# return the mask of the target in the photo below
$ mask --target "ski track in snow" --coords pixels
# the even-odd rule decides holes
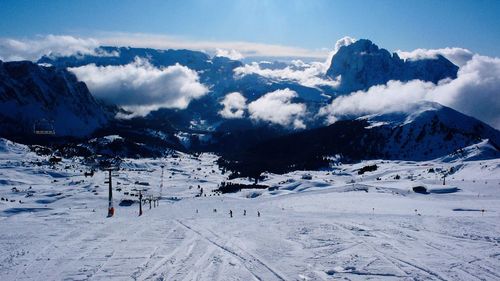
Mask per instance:
[[[139,217],[137,204],[127,207],[118,206],[119,200],[131,197],[115,190],[115,217],[106,219],[107,195],[103,173],[98,172],[93,178],[84,178],[78,170],[85,168],[69,159],[60,165],[76,165],[70,172],[60,168],[56,171],[47,166],[30,166],[27,162],[41,157],[21,151],[0,155],[0,195],[16,201],[0,201],[0,280],[368,280],[500,280],[500,181],[499,174],[500,160],[479,161],[460,163],[378,161],[379,170],[366,176],[359,176],[355,171],[367,163],[340,166],[330,171],[310,171],[313,180],[304,180],[300,171],[284,175],[269,175],[263,183],[278,188],[270,191],[243,190],[239,193],[216,196],[210,191],[225,177],[214,163],[215,156],[203,155],[198,159],[184,154],[178,159],[155,160],[151,159],[130,160],[119,173],[114,183],[131,192],[135,181],[149,182],[150,194],[158,194],[159,165],[166,162],[164,197],[159,206],[151,209],[145,204],[143,216]],[[394,174],[416,177],[419,183],[440,189],[440,178],[426,172],[430,166],[441,167],[461,167],[449,179],[449,184],[461,188],[457,193],[420,195],[410,192],[408,186],[418,184],[408,180],[393,181]],[[207,197],[194,197],[199,191],[197,184],[204,188]],[[26,190],[33,190],[33,196],[25,198]],[[233,210],[234,218],[229,217],[229,210]],[[11,191],[14,186],[21,191]]]

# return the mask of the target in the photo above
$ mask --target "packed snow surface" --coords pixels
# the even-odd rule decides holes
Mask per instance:
[[[89,169],[79,163],[82,159],[65,159],[51,168],[46,157],[36,155],[23,146],[0,140],[0,195],[4,200],[0,200],[0,280],[367,280],[500,280],[500,160],[404,162],[400,161],[369,161],[351,165],[339,164],[322,171],[298,171],[283,175],[268,174],[260,184],[269,185],[270,189],[245,189],[240,192],[220,195],[211,191],[228,178],[215,163],[216,156],[204,153],[198,157],[182,154],[177,158],[126,160],[113,178],[115,215],[107,219],[108,193],[104,171],[98,171],[90,178],[82,174]],[[143,216],[138,216],[139,206],[135,189],[144,189],[144,196],[162,196],[158,207],[150,207],[145,203]],[[377,170],[358,175],[360,168],[377,164]],[[416,186],[425,187],[428,192],[422,195],[413,191]],[[130,206],[118,205],[124,198],[136,201]],[[164,185],[160,190],[162,166],[164,165]],[[442,172],[447,170],[446,185],[442,185]],[[237,179],[232,182],[251,183],[248,179]]]

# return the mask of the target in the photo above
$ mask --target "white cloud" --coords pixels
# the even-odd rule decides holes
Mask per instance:
[[[291,100],[298,96],[296,92],[286,88],[287,89],[278,90],[266,94],[248,105],[248,110],[252,119],[266,121],[287,127],[292,126],[297,129],[305,128],[304,122],[302,119],[306,112],[306,108],[305,104],[299,103],[292,103]]]
[[[325,86],[337,87],[340,81],[321,78],[326,71],[324,63],[315,62],[308,64],[296,59],[292,64],[282,68],[262,68],[258,63],[254,62],[234,69],[235,75],[240,77],[251,74],[257,74],[272,79],[293,81],[308,87]]]
[[[215,56],[222,57],[226,57],[233,60],[240,60],[244,58],[244,56],[239,52],[233,49],[229,50],[221,49],[218,48],[217,47]]]
[[[121,106],[127,110],[132,111],[134,116],[142,116],[146,115],[150,112],[162,108],[176,108],[183,109],[187,107],[191,100],[198,98],[206,94],[208,91],[207,87],[200,83],[198,74],[194,71],[184,66],[178,64],[164,68],[157,68],[153,66],[147,61],[137,58],[134,62],[126,65],[116,66],[103,66],[99,67],[94,64],[73,68],[68,68],[71,72],[75,73],[78,79],[85,82],[94,96]]]
[[[230,119],[237,118],[243,118],[247,106],[246,103],[246,99],[244,96],[237,92],[232,92],[234,93],[230,93],[225,96],[221,103],[224,107],[219,113],[222,117]]]
[[[336,41],[333,51],[330,51],[328,55],[325,63],[324,63],[326,68],[325,71],[329,68],[333,57],[338,51],[341,47],[350,45],[351,44],[357,41],[353,38],[348,36],[344,36],[344,37]]]
[[[417,80],[406,82],[390,81],[385,85],[374,86],[366,91],[359,91],[346,96],[338,97],[329,105],[320,109],[319,116],[327,116],[329,123],[335,122],[339,118],[348,115],[360,116],[366,114],[395,112],[407,110],[409,103],[425,100],[437,102],[483,121],[500,130],[500,58],[496,58],[474,55],[472,59],[459,69],[456,79],[441,81],[438,85],[428,82]]]
[[[48,35],[43,37],[39,36],[33,39],[22,39],[0,38],[0,59],[5,61],[24,60],[36,60],[45,55],[58,55],[65,56],[77,54],[89,54],[106,56],[115,55],[107,53],[98,48],[100,43],[96,40],[91,38],[80,38],[69,36]]]
[[[432,58],[436,58],[438,54],[445,57],[449,60],[456,65],[460,67],[466,64],[474,55],[471,51],[467,49],[454,47],[452,48],[446,47],[448,48],[436,49],[417,49],[409,52],[398,50],[396,51],[399,56],[403,59],[416,60]]]
[[[448,83],[437,86],[430,94],[428,98],[467,114],[477,118],[500,130],[500,58],[496,58],[474,55],[472,59],[459,69],[457,78]]]
[[[433,89],[436,86],[430,82],[425,82],[418,80],[414,80],[406,83],[399,81],[390,81],[385,85],[381,85],[373,86],[366,91],[360,91],[344,96],[340,96],[332,101],[332,103],[320,109],[319,114],[321,116],[327,115],[328,123],[334,123],[338,119],[345,116],[359,116],[367,114],[380,113],[387,113],[391,112],[404,111],[412,102],[424,99],[427,92]]]

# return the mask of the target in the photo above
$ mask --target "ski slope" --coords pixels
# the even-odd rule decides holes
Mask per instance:
[[[93,177],[83,177],[82,159],[65,159],[53,168],[45,163],[46,157],[37,156],[25,147],[3,140],[0,146],[0,197],[10,199],[0,201],[0,280],[368,280],[500,280],[500,160],[407,162],[393,161],[372,161],[349,165],[340,164],[324,171],[298,171],[283,175],[268,174],[262,184],[274,187],[269,190],[243,190],[237,193],[220,195],[210,192],[227,177],[214,163],[215,155],[203,154],[199,157],[181,154],[179,158],[126,160],[112,182],[122,191],[114,191],[115,217],[107,218],[107,189],[104,172],[96,172]],[[144,214],[138,217],[138,203],[128,206],[118,206],[121,199],[137,199],[124,194],[138,188],[148,189],[144,195],[160,196],[161,165],[165,165],[162,198],[157,207],[144,206]],[[429,173],[429,169],[451,169],[455,171],[447,177],[444,187],[439,172]],[[357,171],[368,164],[377,164],[378,170],[359,175]],[[426,186],[430,194],[419,194],[410,189],[418,185]],[[195,197],[200,191],[198,184],[207,196]],[[238,179],[233,182],[251,183],[246,179]],[[304,174],[309,174],[312,179],[303,179]],[[147,182],[149,186],[135,183]]]

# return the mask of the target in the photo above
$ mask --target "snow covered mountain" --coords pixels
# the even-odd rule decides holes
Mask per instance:
[[[85,136],[107,123],[109,117],[105,108],[92,96],[83,82],[79,82],[73,74],[65,70],[52,67],[44,67],[28,61],[10,62],[0,62],[0,135],[19,137],[29,135],[33,136],[34,126],[38,125],[53,128],[57,136]]]
[[[385,159],[429,160],[437,158],[447,154],[456,152],[471,145],[479,143],[486,139],[496,150],[500,149],[500,132],[480,121],[472,117],[463,114],[453,109],[446,107],[434,102],[419,102],[410,107],[407,111],[396,113],[373,115],[359,118],[359,120],[366,120],[371,125],[367,128],[378,130],[383,134],[383,138],[385,143],[381,151]]]
[[[431,102],[421,102],[413,105],[408,111],[396,113],[366,116],[355,119],[340,120],[329,126],[304,131],[264,141],[247,150],[227,155],[220,163],[229,169],[248,176],[254,176],[266,171],[281,173],[304,169],[318,169],[329,165],[328,157],[340,156],[341,161],[346,162],[373,159],[386,159],[420,161],[436,159],[442,157],[468,159],[490,159],[495,158],[499,155],[500,147],[500,132],[480,121],[447,107]],[[470,151],[476,144],[484,148],[485,153]]]
[[[220,89],[228,85],[232,85],[233,69],[242,65],[241,61],[237,61],[224,57],[211,57],[204,52],[181,49],[177,50],[171,49],[163,50],[147,48],[117,47],[103,46],[98,48],[102,51],[97,55],[91,55],[87,54],[67,56],[44,56],[38,60],[38,63],[53,65],[58,68],[77,67],[92,64],[99,66],[112,66],[129,64],[134,62],[136,58],[140,58],[147,59],[149,63],[156,67],[165,67],[172,66],[178,63],[191,69],[197,71],[200,76],[200,81],[205,84],[213,85],[212,91],[216,92]]]
[[[391,80],[409,81],[415,79],[436,83],[440,80],[447,78],[457,78],[458,67],[439,54],[435,59],[403,60],[395,53],[391,55],[391,53],[385,49],[380,48],[369,40],[361,39],[349,45],[342,46],[333,57],[329,68],[325,75],[333,79],[341,76],[341,83],[337,90],[341,93],[348,93],[359,90],[366,90],[372,86],[376,85],[385,84]]]

